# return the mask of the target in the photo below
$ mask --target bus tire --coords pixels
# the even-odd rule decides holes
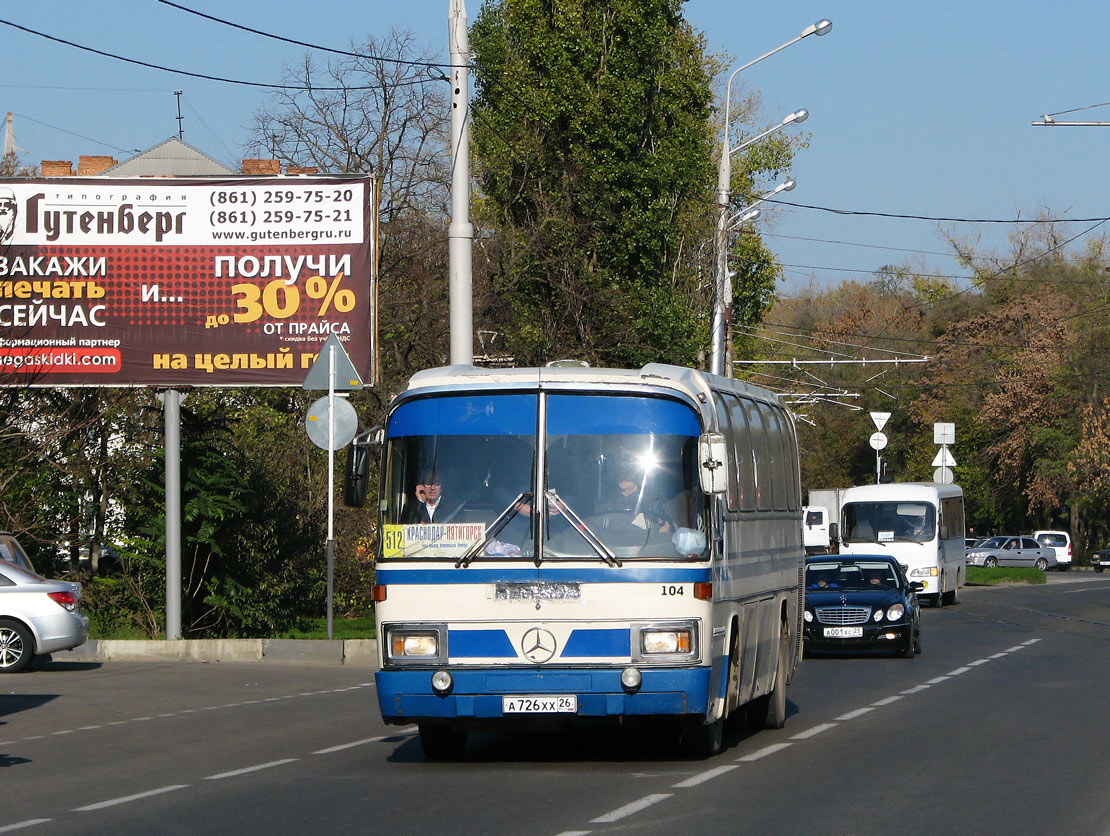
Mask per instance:
[[[778,658],[774,685],[771,692],[749,703],[749,717],[756,728],[765,729],[781,729],[785,725],[786,713],[786,688],[787,670],[789,663],[789,640],[785,628],[781,628]]]
[[[942,596],[946,605],[951,605],[956,603],[958,598],[958,586],[959,580],[957,577],[957,585],[952,589],[942,594]]]
[[[420,744],[427,759],[431,761],[445,761],[459,759],[464,754],[467,738],[467,733],[463,731],[457,731],[445,725],[429,724],[418,724]]]
[[[693,757],[703,759],[718,755],[723,748],[724,718],[722,717],[713,722],[706,724],[701,716],[689,723],[685,731],[683,742],[685,750]]]
[[[726,724],[731,729],[742,727],[744,712],[740,704],[740,675],[739,642],[738,632],[734,626],[730,643],[729,662],[725,702]]]

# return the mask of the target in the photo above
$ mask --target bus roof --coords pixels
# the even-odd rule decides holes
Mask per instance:
[[[458,365],[434,368],[418,372],[411,377],[403,394],[407,395],[419,392],[449,391],[462,388],[501,389],[529,389],[585,386],[589,388],[630,390],[649,386],[676,391],[701,404],[710,403],[713,389],[721,389],[778,404],[778,396],[769,390],[737,380],[683,367],[654,363],[648,364],[640,369],[595,368],[573,362],[542,367],[495,369]]]

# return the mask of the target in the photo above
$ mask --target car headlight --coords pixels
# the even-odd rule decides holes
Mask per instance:
[[[903,604],[899,603],[891,606],[886,613],[886,617],[888,621],[898,621],[905,617],[905,608]]]
[[[813,614],[810,610],[806,609],[804,612],[804,620],[807,622],[812,622],[814,618]]]
[[[387,661],[396,664],[424,664],[446,660],[445,625],[421,625],[389,625],[385,626],[387,657]]]
[[[633,624],[633,637],[634,661],[646,662],[651,661],[692,661],[698,659],[698,621],[691,620],[680,622]]]

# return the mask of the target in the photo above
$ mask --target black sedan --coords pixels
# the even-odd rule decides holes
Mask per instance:
[[[888,650],[908,659],[921,652],[920,615],[916,593],[923,588],[920,583],[908,581],[900,565],[892,558],[886,556],[842,555],[807,558],[804,624],[804,649],[807,654],[812,650]]]

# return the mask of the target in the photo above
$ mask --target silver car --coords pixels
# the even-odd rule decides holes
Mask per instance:
[[[0,673],[16,673],[26,668],[33,656],[72,649],[84,643],[88,639],[89,619],[81,612],[81,584],[47,579],[4,560],[0,560]]]
[[[1038,568],[1042,571],[1056,567],[1057,563],[1054,549],[1042,546],[1037,540],[1027,536],[995,536],[982,541],[966,552],[966,564],[990,568],[1001,566]]]

